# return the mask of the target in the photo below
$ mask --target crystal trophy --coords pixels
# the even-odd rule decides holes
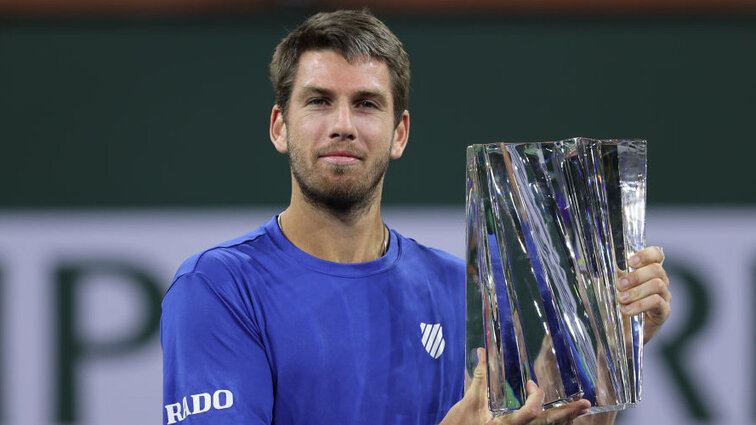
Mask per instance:
[[[527,396],[525,382],[533,379],[545,392],[544,408],[556,407],[583,398],[591,402],[590,413],[624,409],[640,402],[643,337],[642,315],[628,317],[621,314],[617,296],[616,282],[630,271],[628,259],[645,246],[646,144],[644,140],[600,140],[575,138],[556,142],[479,144],[467,147],[466,252],[466,364],[470,375],[477,364],[476,348],[486,348],[489,408],[494,416],[510,413],[523,405]]]

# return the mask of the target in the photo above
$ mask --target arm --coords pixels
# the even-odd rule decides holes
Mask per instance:
[[[272,420],[273,388],[271,371],[257,326],[233,282],[223,279],[211,282],[203,273],[192,272],[180,276],[168,291],[162,305],[161,333],[164,367],[164,390],[163,423],[184,425],[229,423],[244,424],[270,424]]]

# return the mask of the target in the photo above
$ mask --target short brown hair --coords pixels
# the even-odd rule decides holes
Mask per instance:
[[[408,107],[410,74],[409,69],[409,58],[398,38],[392,33],[386,25],[367,10],[342,10],[328,13],[322,12],[310,17],[299,27],[284,38],[275,49],[270,66],[270,76],[275,92],[276,103],[286,114],[300,57],[304,52],[314,50],[334,50],[350,62],[358,58],[370,58],[377,59],[386,63],[390,76],[394,108],[395,122],[397,126],[404,111]]]

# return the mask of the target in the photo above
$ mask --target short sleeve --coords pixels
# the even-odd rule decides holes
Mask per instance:
[[[244,292],[236,290],[238,283],[230,281],[230,277],[212,278],[200,272],[189,272],[176,279],[163,300],[160,329],[163,352],[163,425],[224,424],[256,425],[272,423],[273,387],[271,370],[262,341],[258,325],[247,307],[249,303],[244,298]]]

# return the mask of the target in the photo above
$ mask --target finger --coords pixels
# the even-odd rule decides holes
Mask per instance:
[[[591,405],[590,401],[584,399],[556,408],[546,410],[540,419],[540,423],[551,425],[564,424],[572,423],[573,420],[587,412]]]
[[[620,290],[625,290],[641,284],[652,279],[657,278],[662,279],[667,285],[669,282],[668,277],[663,267],[660,263],[651,263],[635,270],[622,277],[618,282],[618,286]]]
[[[634,268],[638,268],[652,263],[661,263],[664,261],[664,257],[663,248],[656,246],[651,246],[653,247],[648,247],[638,252],[630,258],[629,262],[630,266]]]
[[[661,324],[666,320],[670,313],[670,303],[668,302],[658,294],[654,294],[621,307],[622,313],[629,316],[645,313],[647,318],[656,323]]]
[[[569,424],[579,416],[586,414],[591,405],[590,401],[584,399],[556,408],[548,409],[544,411],[542,408],[543,398],[535,400],[534,406],[538,402],[537,410],[527,404],[511,415],[500,417],[489,423],[494,424],[519,425],[552,425]],[[528,385],[532,384],[542,394],[544,393],[530,380]],[[538,393],[532,393],[534,396]],[[530,400],[531,396],[527,398]]]
[[[670,303],[672,296],[668,287],[668,282],[660,278],[654,278],[632,288],[618,293],[619,302],[622,304],[628,304],[656,294],[660,295],[667,303]]]
[[[477,348],[476,352],[478,360],[475,370],[474,368],[472,379],[464,397],[469,399],[470,403],[477,408],[486,404],[487,396],[487,379],[486,370],[487,372],[485,350],[482,348]]]
[[[543,404],[545,396],[545,392],[536,385],[534,381],[529,380],[526,384],[526,388],[528,395],[525,404],[521,406],[518,410],[510,415],[503,417],[504,421],[498,423],[515,424],[526,424],[536,419],[541,415],[543,408]]]

